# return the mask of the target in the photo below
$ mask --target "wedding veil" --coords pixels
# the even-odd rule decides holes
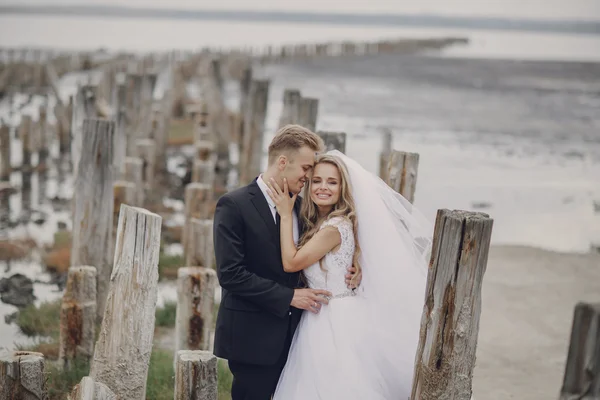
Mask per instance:
[[[356,321],[361,324],[368,324],[368,343],[365,343],[363,361],[373,363],[371,370],[380,374],[384,371],[385,376],[372,376],[363,378],[382,382],[381,388],[383,396],[409,391],[412,380],[421,319],[424,305],[428,266],[431,250],[433,226],[409,201],[389,187],[385,182],[339,151],[335,150],[326,153],[339,157],[346,166],[357,213],[358,229],[357,236],[361,251],[360,261],[363,277],[357,292],[364,300],[368,309],[369,321]],[[398,387],[390,388],[382,384],[396,378]]]

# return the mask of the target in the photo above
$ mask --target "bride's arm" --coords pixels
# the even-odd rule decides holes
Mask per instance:
[[[339,231],[334,227],[329,226],[322,229],[318,232],[303,246],[298,250],[295,245],[293,239],[293,219],[291,214],[287,215],[281,215],[281,222],[280,236],[282,259],[285,272],[295,272],[300,271],[312,265],[321,259],[330,251],[340,245],[341,241],[341,237]]]

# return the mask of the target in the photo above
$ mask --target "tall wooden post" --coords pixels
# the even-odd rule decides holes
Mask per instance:
[[[145,192],[143,182],[143,161],[139,158],[129,157],[125,157],[125,169],[124,180],[132,183],[135,185],[137,194],[136,201],[133,205],[141,207],[144,205],[145,199]]]
[[[85,119],[82,128],[86,139],[82,143],[82,151],[76,178],[73,220],[73,236],[71,256],[71,265],[77,266],[84,265],[91,265],[97,268],[97,317],[101,318],[104,311],[112,265],[111,261],[113,252],[112,234],[113,216],[113,197],[112,148],[114,129],[114,122],[100,119]]]
[[[0,125],[0,181],[4,181],[9,180],[11,171],[11,164],[10,160],[11,154],[11,145],[10,130],[7,125]]]
[[[218,387],[217,382],[218,378],[217,367],[217,358],[212,353],[205,351],[195,351],[183,350],[176,353],[177,361],[175,375],[175,400],[217,400],[218,392]]]
[[[415,194],[418,171],[419,158],[419,154],[415,153],[410,153],[392,150],[387,159],[389,159],[384,181],[393,189],[406,198],[409,202],[413,203]]]
[[[211,204],[213,192],[212,185],[197,183],[191,183],[186,186],[184,196],[185,216],[184,228],[182,234],[182,244],[185,250],[188,247],[187,240],[189,234],[191,218],[206,219],[210,218],[210,213],[209,211]]]
[[[19,129],[19,137],[21,142],[22,148],[22,171],[30,171],[32,166],[31,163],[31,136],[32,120],[31,116],[23,115]]]
[[[284,126],[289,124],[293,124],[297,123],[300,105],[301,96],[301,92],[296,89],[285,89],[283,95],[283,106],[279,122],[278,130]]]
[[[145,399],[148,366],[152,349],[154,331],[158,281],[158,262],[160,250],[161,217],[146,210],[122,205],[118,225],[115,256],[110,289],[99,336],[89,374],[95,381],[106,384],[119,399]]]
[[[392,149],[392,136],[391,131],[386,129],[382,135],[382,149],[380,153],[379,166],[379,176],[383,181],[388,182],[388,169],[389,159]]]
[[[87,376],[82,378],[81,382],[74,387],[68,400],[117,400],[117,396],[104,384],[99,382],[95,382],[91,377]]]
[[[569,400],[573,399],[590,400],[600,399],[600,303],[588,304],[581,302],[576,305],[574,313],[570,342],[563,383],[561,389],[560,400]]]
[[[316,128],[319,100],[314,98],[301,98],[300,100],[299,109],[298,124],[314,132]]]
[[[449,398],[460,400],[470,400],[472,393],[472,375],[475,359],[481,309],[481,287],[487,264],[493,221],[487,214],[442,209],[438,211],[435,226],[430,265],[428,275],[415,367],[411,399],[419,399],[423,400]]]
[[[187,226],[188,229],[189,239],[185,244],[184,251],[184,257],[186,265],[191,266],[201,266],[209,268],[214,268],[213,226],[213,222],[212,219],[205,219],[191,218]]]
[[[215,270],[203,267],[182,267],[178,269],[177,290],[176,331],[176,344],[175,351],[182,350],[210,350],[210,342],[213,325],[214,296],[217,283],[217,278]]]
[[[260,173],[263,150],[264,127],[268,101],[268,95],[270,82],[267,80],[257,80],[252,82],[251,91],[251,102],[249,107],[244,130],[242,151],[240,157],[240,183],[244,184],[252,179]]]
[[[33,400],[47,400],[47,395],[44,355],[36,352],[18,351],[11,352],[5,351],[0,353],[0,400],[10,400],[14,399]]]
[[[69,267],[66,289],[62,301],[60,320],[59,358],[66,368],[70,368],[70,360],[80,357],[90,360],[93,354],[96,326],[97,307],[96,300],[96,279],[97,273],[95,267],[89,266]]]
[[[317,133],[323,140],[325,144],[326,151],[337,150],[345,154],[346,148],[346,133],[342,132],[317,131]]]

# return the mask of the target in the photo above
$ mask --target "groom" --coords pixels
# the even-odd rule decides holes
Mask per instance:
[[[287,125],[280,129],[268,148],[268,169],[248,185],[226,194],[219,199],[214,216],[214,243],[218,277],[223,293],[217,319],[214,348],[215,355],[228,360],[230,369],[234,377],[231,390],[232,400],[269,400],[273,394],[286,361],[294,332],[300,320],[302,310],[318,313],[322,305],[329,303],[323,296],[331,296],[327,291],[304,288],[299,273],[285,273],[282,265],[278,223],[279,219],[274,204],[268,195],[266,183],[271,177],[283,188],[283,178],[287,179],[290,192],[299,193],[310,177],[314,164],[316,154],[325,148],[322,139],[311,131],[298,125]],[[303,226],[299,220],[301,197],[297,198],[294,208],[294,239],[297,243]]]

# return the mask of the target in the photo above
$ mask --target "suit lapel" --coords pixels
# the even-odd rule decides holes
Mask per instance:
[[[279,247],[280,240],[279,239],[279,232],[274,220],[273,215],[267,202],[255,179],[249,186],[249,192],[251,195],[251,201],[253,205],[263,220],[275,244]]]

